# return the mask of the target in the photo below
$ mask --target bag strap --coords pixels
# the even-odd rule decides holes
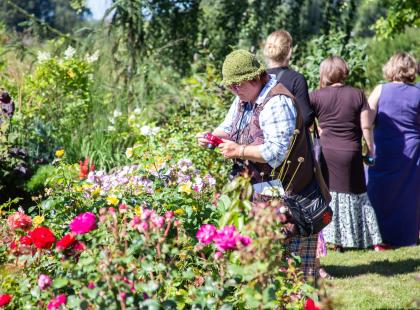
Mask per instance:
[[[320,138],[317,125],[316,122],[316,118],[313,123],[313,137],[317,139],[321,139]]]

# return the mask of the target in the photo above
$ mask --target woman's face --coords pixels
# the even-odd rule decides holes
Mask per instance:
[[[244,82],[233,84],[229,86],[229,88],[235,95],[239,97],[241,101],[248,102],[254,102],[258,96],[261,89],[261,84],[257,81],[244,81]]]

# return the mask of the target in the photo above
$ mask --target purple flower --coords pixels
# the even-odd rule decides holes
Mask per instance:
[[[96,223],[96,217],[93,213],[89,212],[84,213],[80,214],[70,223],[70,229],[73,233],[78,234],[84,234],[89,232],[97,228]]]
[[[199,242],[206,245],[211,243],[215,237],[217,233],[217,230],[215,226],[210,224],[204,224],[203,226],[202,224],[196,235],[197,238]]]
[[[239,235],[234,225],[228,225],[217,231],[215,238],[214,236],[214,241],[217,248],[221,251],[229,250],[233,250],[237,249],[237,244],[239,237]]]
[[[51,286],[52,285],[52,281],[50,277],[48,275],[42,274],[41,274],[38,279],[38,285],[41,290],[43,290]]]

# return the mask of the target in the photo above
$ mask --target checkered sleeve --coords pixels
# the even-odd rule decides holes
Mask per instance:
[[[262,156],[271,167],[276,168],[281,164],[285,157],[286,152],[294,132],[297,114],[296,110],[291,99],[282,95],[274,97],[267,102],[260,114],[260,125],[264,135],[264,144],[260,145],[260,151]]]
[[[224,120],[217,128],[218,129],[222,130],[227,133],[229,133],[232,131],[233,123],[235,116],[237,112],[237,106],[239,102],[239,101],[238,97],[236,97],[231,106]]]

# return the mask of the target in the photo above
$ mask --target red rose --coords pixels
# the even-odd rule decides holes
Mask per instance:
[[[49,249],[55,241],[56,239],[54,235],[51,231],[51,230],[46,227],[41,226],[28,233],[37,249]]]
[[[56,243],[56,247],[57,251],[61,251],[70,248],[74,244],[76,240],[74,236],[71,234],[66,234]]]
[[[320,310],[320,308],[316,306],[315,302],[312,300],[314,299],[308,298],[305,303],[304,310]]]
[[[0,297],[0,307],[7,306],[5,305],[9,304],[12,299],[12,296],[8,294],[1,294]]]
[[[10,249],[13,250],[17,249],[17,245],[15,241],[12,241],[10,244]]]
[[[22,236],[20,239],[20,243],[24,245],[28,245],[28,246],[32,244],[33,242],[30,236]]]

